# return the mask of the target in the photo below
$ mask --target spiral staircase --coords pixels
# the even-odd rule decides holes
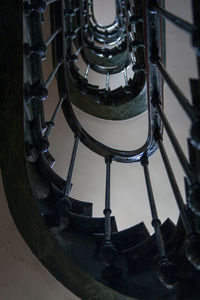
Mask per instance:
[[[15,55],[10,57],[13,79],[9,85],[14,87],[6,90],[5,97],[2,108],[2,138],[4,142],[1,158],[2,172],[6,194],[11,212],[18,228],[29,246],[38,258],[56,278],[81,299],[139,299],[143,300],[180,299],[199,299],[200,295],[198,287],[200,280],[200,224],[199,220],[200,212],[200,167],[200,109],[199,105],[200,89],[199,79],[190,79],[191,101],[186,97],[167,71],[165,65],[165,18],[191,35],[191,42],[197,58],[197,67],[199,72],[200,40],[200,4],[198,0],[192,0],[193,20],[192,24],[167,11],[162,0],[130,0],[124,1],[116,0],[116,18],[111,24],[104,26],[97,22],[94,12],[94,4],[92,0],[31,0],[20,3],[14,0],[9,18],[24,26],[23,36],[19,31],[13,33],[11,41],[7,41],[7,46],[16,45]],[[142,222],[122,231],[118,231],[116,218],[112,215],[110,199],[110,175],[113,161],[123,163],[139,163],[143,169],[154,231],[152,236]],[[134,117],[148,110],[148,135],[143,147],[129,151],[112,148],[93,138],[82,126],[75,115],[72,103],[82,110],[96,117],[109,120],[123,120]],[[83,143],[86,147],[105,159],[106,178],[104,218],[93,217],[93,203],[75,199],[70,196],[72,188],[72,176],[79,143]],[[179,211],[179,218],[176,226],[169,218],[162,224],[159,218],[148,165],[156,150],[160,152]],[[74,143],[66,181],[53,170],[55,160],[49,149],[50,145],[49,138],[61,109],[74,135]],[[191,122],[191,129],[188,144],[189,158],[183,151],[164,111],[164,100],[163,85],[164,81],[168,85]],[[164,129],[167,134],[182,168],[185,185],[185,200],[183,200],[163,139]],[[51,82],[56,77],[59,100],[55,105],[55,109],[50,120],[45,119],[45,101],[48,105],[48,92]],[[46,80],[43,79],[42,61],[46,59],[47,50],[50,46],[52,51],[53,70]],[[91,69],[105,78],[105,88],[89,83],[88,76]],[[44,11],[48,8],[51,27],[51,34],[47,40],[43,40],[42,25],[45,21]],[[124,77],[124,84],[115,89],[111,89],[110,78],[115,74]],[[78,65],[80,59],[85,70],[83,75]],[[127,70],[131,70],[132,77],[128,76]],[[24,71],[24,77],[19,76]]]

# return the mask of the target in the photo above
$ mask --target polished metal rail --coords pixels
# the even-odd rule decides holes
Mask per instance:
[[[162,18],[166,18],[185,30],[192,34],[192,42],[199,60],[199,51],[200,47],[196,39],[199,23],[194,11],[194,25],[190,24],[168,12],[162,6],[162,1],[154,1],[142,0],[144,16],[135,15],[136,7],[129,1],[122,4],[120,0],[118,8],[120,15],[117,19],[118,32],[114,29],[110,31],[117,38],[116,49],[123,45],[117,40],[121,35],[120,30],[125,24],[126,30],[125,46],[127,51],[126,59],[121,65],[116,67],[115,70],[103,68],[86,57],[84,47],[89,43],[91,47],[91,53],[95,53],[95,38],[102,43],[101,54],[106,61],[113,49],[109,50],[105,45],[105,41],[109,41],[109,31],[112,24],[105,28],[93,25],[93,21],[88,22],[88,12],[91,12],[92,2],[81,1],[79,7],[73,7],[72,2],[50,0],[44,3],[24,4],[27,18],[32,14],[32,34],[35,40],[27,46],[27,57],[33,66],[32,71],[32,79],[25,93],[27,99],[26,106],[26,111],[30,110],[29,122],[32,127],[34,144],[40,164],[42,165],[50,183],[56,187],[62,196],[60,200],[68,199],[71,191],[71,180],[76,157],[79,140],[88,148],[105,158],[106,166],[106,178],[105,207],[104,212],[105,220],[103,252],[105,263],[114,270],[115,257],[117,252],[112,243],[111,208],[110,199],[110,170],[112,161],[125,162],[123,163],[142,162],[152,217],[152,224],[154,228],[160,260],[159,278],[169,289],[177,282],[176,271],[168,258],[168,250],[164,243],[161,228],[161,223],[159,219],[154,197],[148,165],[148,158],[159,148],[162,159],[170,181],[185,232],[187,244],[186,256],[198,271],[200,267],[198,252],[199,242],[198,223],[196,219],[199,214],[199,207],[196,203],[197,194],[200,189],[199,175],[194,168],[194,160],[199,161],[199,138],[198,134],[199,118],[199,108],[194,99],[193,104],[188,100],[174,82],[164,66],[165,62],[163,58],[163,30],[164,26]],[[142,56],[145,49],[145,63],[147,78],[147,85],[149,129],[147,139],[144,145],[138,149],[129,151],[114,149],[103,144],[96,140],[86,132],[76,117],[71,104],[70,83],[69,75],[80,54],[85,61],[87,66],[83,79],[85,86],[88,85],[88,75],[90,67],[101,73],[106,73],[105,92],[110,93],[109,81],[111,74],[124,70],[125,89],[130,86],[127,75],[127,65],[133,63],[133,69],[144,75],[144,62]],[[48,139],[61,105],[68,124],[75,135],[75,139],[67,179],[63,180],[51,170],[47,162],[49,144]],[[190,152],[193,152],[188,159],[184,153],[163,110],[163,80],[167,83],[192,122],[190,146]],[[165,128],[186,175],[188,194],[184,202],[162,139],[164,127]],[[60,99],[50,121],[45,123],[42,101],[46,99],[48,95],[47,89],[55,76],[57,80]],[[41,24],[35,27],[34,23],[41,22],[41,18],[38,17],[50,3],[54,8],[54,29],[52,34],[44,43],[41,39]],[[48,45],[53,42],[54,68],[45,83],[43,79],[41,61]],[[200,7],[196,0],[193,0],[193,9]],[[144,26],[144,31],[136,30],[142,26]],[[103,42],[98,38],[101,34],[104,38]],[[191,212],[194,216],[195,222],[191,219]],[[74,45],[77,52],[72,51]],[[71,204],[68,200],[69,210]],[[198,94],[194,98],[199,98]]]

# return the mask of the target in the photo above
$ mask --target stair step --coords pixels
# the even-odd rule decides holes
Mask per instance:
[[[158,254],[158,250],[156,240],[155,234],[151,235],[148,239],[141,243],[137,246],[123,251],[127,258],[130,264],[134,266],[136,265],[136,262],[141,261],[148,260],[154,256]],[[176,227],[172,221],[168,218],[161,226],[161,230],[163,238],[165,245],[169,241]]]
[[[112,242],[116,249],[120,251],[133,247],[139,244],[150,237],[150,235],[144,223],[142,222],[130,228],[118,232],[114,232],[112,235]],[[103,244],[102,243],[104,236],[99,234],[100,235],[96,234],[98,235],[95,235],[96,239],[99,244]]]
[[[39,202],[40,211],[41,209],[42,213],[49,213],[51,214],[55,212],[57,208],[56,207],[56,203],[63,197],[63,193],[60,191],[52,184],[51,187],[50,192],[47,198],[43,199],[42,198]],[[74,213],[78,215],[84,215],[82,216],[92,217],[93,204],[89,202],[80,201],[73,198],[69,197],[69,199],[71,202],[72,207],[71,210]]]
[[[52,155],[51,155],[49,151],[48,151],[44,153],[44,155],[51,169],[52,168],[53,168],[54,165],[56,161],[55,160]]]
[[[79,231],[82,231],[90,233],[104,233],[105,219],[106,218],[89,217],[85,216],[81,216],[77,214],[71,212],[70,215],[70,227]],[[116,221],[114,216],[112,216],[111,219],[111,228],[112,232],[117,232],[117,228]]]
[[[64,188],[65,184],[66,183],[64,179],[63,179],[58,175],[50,168],[48,163],[44,155],[44,153],[41,153],[36,162],[36,165],[38,170],[45,179],[49,181],[49,183],[53,183],[55,186],[61,190]]]

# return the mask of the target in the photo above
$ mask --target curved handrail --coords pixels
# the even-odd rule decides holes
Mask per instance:
[[[69,125],[76,135],[76,141],[80,140],[90,149],[106,158],[106,191],[105,208],[104,212],[105,216],[105,242],[102,251],[112,251],[111,260],[107,258],[106,262],[109,266],[108,270],[103,270],[102,275],[104,279],[108,276],[105,271],[113,270],[113,264],[112,257],[115,250],[112,246],[110,220],[111,222],[110,197],[110,165],[113,160],[124,162],[133,162],[140,161],[144,169],[145,177],[151,210],[152,218],[152,224],[155,230],[160,260],[160,267],[159,276],[164,285],[170,287],[177,283],[177,278],[174,274],[174,266],[166,257],[167,254],[161,233],[160,221],[156,209],[148,168],[148,158],[156,149],[158,145],[180,212],[181,219],[184,226],[184,231],[186,234],[186,256],[198,270],[199,266],[199,259],[197,251],[199,244],[199,235],[197,231],[197,227],[191,220],[190,214],[193,213],[199,215],[199,211],[195,204],[196,195],[199,191],[198,173],[194,169],[194,163],[189,164],[185,159],[181,159],[188,170],[186,185],[188,195],[187,198],[188,204],[185,206],[177,185],[175,178],[162,141],[162,127],[161,118],[165,127],[175,146],[174,148],[179,149],[176,142],[173,138],[173,134],[162,111],[162,83],[161,76],[166,77],[166,72],[163,66],[159,68],[160,56],[162,60],[162,23],[155,10],[154,6],[146,0],[143,1],[144,17],[144,35],[145,43],[147,79],[149,123],[149,130],[146,143],[138,149],[131,151],[125,151],[111,148],[100,143],[88,134],[82,127],[78,121],[72,109],[68,87],[69,65],[67,65],[67,53],[70,48],[67,48],[64,40],[65,36],[65,29],[64,13],[65,5],[64,0],[61,0],[61,6],[62,36],[59,36],[59,46],[62,42],[62,49],[57,49],[56,56],[58,63],[46,82],[44,84],[42,78],[38,77],[36,66],[40,66],[37,59],[32,58],[36,63],[32,70],[35,77],[30,92],[30,102],[36,101],[31,107],[37,119],[33,134],[34,145],[38,152],[45,152],[48,148],[48,140],[42,133],[45,124],[41,102],[36,104],[37,99],[44,100],[47,94],[47,88],[52,78],[56,74],[59,84],[59,90],[60,96],[64,98],[63,107],[64,113]],[[46,160],[45,155],[41,154],[38,163],[45,163],[44,171],[48,169],[49,182],[58,186],[62,189],[66,182],[62,180],[50,170]],[[193,127],[191,137],[195,145],[195,152],[199,146],[198,135]],[[61,211],[62,226],[66,224],[66,211]],[[168,266],[173,278],[168,278]],[[193,144],[190,142],[190,151],[193,151]],[[197,152],[192,157],[199,158]],[[55,229],[55,237],[60,233]],[[31,5],[31,14],[35,8]],[[156,7],[160,14],[164,12]],[[73,150],[73,164],[75,157],[75,153]],[[117,274],[120,271],[116,268],[114,268]],[[62,203],[66,204],[65,198]],[[171,256],[176,255],[175,251]],[[198,120],[194,120],[198,125]],[[39,93],[34,95],[35,91]],[[187,266],[188,270],[192,268]]]

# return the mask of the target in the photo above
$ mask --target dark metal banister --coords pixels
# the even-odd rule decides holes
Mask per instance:
[[[126,55],[127,57],[126,61],[124,58],[121,64],[121,66],[115,66],[115,68],[109,68],[101,67],[100,65],[96,65],[87,55],[85,51],[85,49],[88,49],[87,45],[85,45],[85,40],[84,27],[85,27],[83,15],[83,8],[82,8],[80,16],[81,32],[80,37],[79,37],[77,42],[75,43],[78,43],[78,47],[79,46],[83,45],[86,46],[81,49],[81,53],[82,57],[88,67],[89,64],[91,66],[89,67],[100,73],[107,74],[108,72],[111,74],[115,74],[123,70],[125,68],[124,67],[128,66],[128,62],[130,61],[129,56],[129,52],[128,50]],[[114,57],[114,54],[112,54],[112,50],[105,48],[101,48],[103,56],[104,55],[113,55]],[[95,51],[96,45],[95,47],[93,43],[92,45],[92,47]],[[83,5],[82,1],[80,5]],[[98,56],[98,54],[96,53],[94,54]],[[118,53],[115,53],[115,57],[117,54]],[[128,43],[128,38],[127,41]]]
[[[167,119],[164,112],[161,107],[161,105],[157,102],[155,102],[154,105],[157,110],[165,128],[171,142],[173,146],[181,165],[183,168],[187,176],[187,178],[190,184],[194,182],[195,180],[193,175],[193,171],[192,167],[189,163],[178,141],[172,129],[170,124]],[[152,102],[157,100],[153,99],[152,98]]]
[[[193,204],[197,191],[199,190],[194,183],[197,179],[192,167],[188,162],[185,156],[162,109],[161,96],[160,90],[158,88],[158,82],[156,82],[157,76],[162,76],[189,117],[192,122],[192,126],[191,135],[196,137],[196,131],[199,125],[194,129],[193,124],[198,124],[199,116],[199,112],[187,99],[168,73],[160,59],[161,55],[159,52],[160,49],[156,39],[156,35],[159,30],[159,23],[158,14],[152,8],[152,4],[158,3],[158,1],[144,1],[146,14],[145,25],[147,29],[147,42],[146,55],[148,63],[147,66],[147,72],[148,76],[147,78],[149,97],[152,97],[151,101],[159,116],[165,128],[182,166],[187,176],[187,185],[189,182],[189,188],[190,193],[188,197],[188,204]],[[169,160],[163,144],[159,126],[154,133],[154,137],[158,144],[161,155],[175,198],[180,214],[180,215],[187,237],[185,245],[185,253],[187,258],[194,266],[198,271],[200,267],[199,258],[200,237],[197,231],[197,226],[193,224],[192,220],[190,218],[190,213],[185,212],[188,207],[184,203],[178,186]],[[193,44],[195,40],[194,37],[196,30],[193,30]],[[193,5],[198,3],[194,0]],[[196,212],[196,205],[194,211]],[[148,29],[150,32],[148,35]]]
[[[155,137],[157,141],[163,162],[165,166],[170,183],[178,206],[184,227],[187,234],[188,235],[192,234],[193,232],[190,222],[186,213],[185,205],[183,200],[178,186],[172,169],[166,152],[162,141],[160,138]]]
[[[91,2],[90,2],[88,3],[87,4],[87,28],[90,33],[90,34],[94,34],[95,38],[95,40],[99,42],[100,43],[104,43],[105,39],[107,39],[109,34],[112,40],[116,39],[117,36],[119,36],[119,30],[116,30],[116,28],[119,29],[121,25],[119,21],[119,16],[117,13],[115,20],[110,24],[105,26],[98,24],[95,18],[94,12],[93,10],[93,6]],[[118,9],[118,5],[117,4],[116,9]],[[91,14],[90,12],[91,10]]]
[[[47,0],[45,1],[41,0],[37,0],[39,1],[35,1],[35,3],[31,4],[28,3],[28,1],[24,2],[24,10],[26,15],[28,15],[32,12],[35,11],[41,14],[43,14],[47,7],[48,6],[53,3],[57,1],[61,1],[59,0]]]
[[[145,156],[141,158],[141,163],[143,167],[146,184],[148,195],[150,207],[152,218],[152,225],[155,231],[155,234],[160,257],[164,257],[166,256],[165,247],[163,239],[161,232],[161,223],[159,219],[155,202],[153,192],[148,166],[148,158]]]
[[[141,164],[143,167],[146,184],[149,201],[152,219],[151,223],[154,229],[156,241],[157,243],[158,251],[160,258],[159,266],[158,271],[158,276],[161,282],[168,288],[174,288],[175,285],[177,281],[177,277],[176,270],[174,265],[168,258],[166,253],[165,246],[161,230],[161,222],[158,216],[157,210],[153,193],[149,171],[148,166],[148,159],[145,154],[141,160]]]
[[[153,58],[153,61],[156,65],[161,74],[170,88],[184,110],[192,121],[197,118],[196,113],[186,97],[184,95],[180,89],[173,80],[166,70],[159,58],[155,58],[155,61]]]
[[[43,137],[48,137],[53,124],[61,105],[66,106],[67,110],[67,114],[66,118],[69,125],[75,134],[75,139],[68,173],[66,183],[55,178],[54,173],[48,171],[55,180],[47,179],[51,183],[59,181],[58,186],[65,185],[61,190],[64,195],[58,202],[64,204],[66,209],[68,203],[70,211],[70,201],[69,196],[71,189],[71,181],[77,150],[79,138],[86,146],[95,152],[105,157],[106,167],[106,180],[105,203],[104,216],[105,214],[105,226],[103,251],[105,263],[112,268],[103,270],[102,277],[107,281],[108,275],[115,273],[117,279],[121,271],[114,268],[115,259],[117,251],[112,244],[112,236],[110,200],[110,168],[112,160],[116,160],[126,162],[140,161],[143,165],[145,178],[152,217],[152,224],[154,228],[161,261],[160,262],[159,277],[166,287],[170,288],[173,287],[177,280],[176,273],[174,266],[167,258],[166,252],[161,230],[161,226],[156,207],[148,167],[148,158],[157,148],[158,143],[161,154],[176,200],[185,229],[187,235],[186,248],[186,255],[196,268],[199,269],[199,250],[199,236],[197,232],[194,232],[193,223],[190,218],[190,214],[188,214],[179,190],[169,161],[164,147],[162,143],[162,122],[168,133],[180,160],[188,177],[189,184],[194,182],[192,171],[188,162],[182,150],[179,145],[167,119],[161,108],[160,103],[153,104],[151,100],[152,91],[157,90],[161,99],[162,97],[162,79],[156,67],[152,64],[151,57],[147,55],[146,58],[149,62],[147,69],[148,76],[149,102],[149,131],[147,141],[143,147],[133,151],[122,151],[108,147],[100,143],[88,135],[76,118],[73,111],[70,101],[70,95],[68,89],[69,81],[67,77],[69,72],[69,68],[67,62],[67,51],[71,49],[66,47],[66,42],[63,38],[66,36],[65,27],[66,25],[63,20],[63,14],[66,2],[61,0],[62,14],[62,39],[63,53],[59,56],[59,48],[61,44],[56,45],[58,52],[55,59],[61,60],[57,65],[45,83],[46,89],[57,72],[59,95],[66,95],[65,101],[61,98],[50,121]],[[151,23],[147,24],[154,29],[147,33],[148,42],[146,52],[151,54],[151,50],[157,48],[153,46],[162,47],[162,40],[159,34],[160,32],[155,30],[157,22],[162,27],[157,16],[152,16]],[[109,89],[109,73],[107,73],[106,82],[106,89]],[[53,40],[56,37],[55,32],[49,39]],[[45,155],[41,153],[42,160],[46,161]],[[125,83],[127,83],[126,71],[124,68],[125,78]],[[39,132],[42,126],[40,125],[38,129]],[[156,132],[153,138],[152,133]],[[172,255],[176,254],[175,250]],[[142,160],[146,157],[146,161]],[[49,3],[54,2],[50,0]],[[89,68],[86,73],[88,74]]]
[[[189,33],[193,33],[193,31],[197,29],[196,26],[190,23],[175,15],[169,12],[165,9],[156,4],[154,5],[152,5],[151,10],[158,13],[158,14],[164,18],[165,18],[170,21],[177,26],[182,29]]]
[[[57,64],[52,72],[49,76],[47,80],[46,80],[44,84],[45,88],[49,88],[48,87],[56,74],[59,68],[62,64],[63,63],[62,58]]]
[[[64,110],[65,116],[71,128],[75,134],[79,132],[81,141],[89,147],[93,151],[103,156],[112,155],[118,161],[130,162],[133,161],[139,161],[144,152],[147,151],[149,155],[153,153],[156,149],[156,145],[149,136],[145,145],[139,149],[134,151],[122,151],[108,147],[102,144],[93,138],[83,129],[81,125],[76,118],[72,108],[68,88],[68,84],[65,78],[68,78],[66,61],[64,57],[64,70],[65,74],[64,79],[65,87],[67,91],[67,97],[65,102],[64,100],[64,106],[65,106]],[[65,33],[63,30],[63,52],[66,53],[67,51],[65,43]],[[64,12],[62,19],[63,25],[63,29],[65,22]],[[153,122],[149,122],[153,127]],[[152,133],[152,128],[148,130]],[[152,119],[154,119],[153,117],[152,115]]]
[[[200,236],[198,230],[198,229],[193,223],[186,211],[186,206],[184,203],[178,186],[171,166],[161,138],[155,133],[155,138],[157,141],[163,162],[165,166],[172,189],[173,192],[176,200],[177,205],[179,209],[181,219],[186,233],[185,252],[187,258],[196,269],[196,270],[200,270]]]
[[[105,199],[105,208],[103,212],[105,216],[104,235],[104,242],[101,248],[102,255],[103,261],[106,265],[106,267],[102,272],[102,277],[106,279],[114,277],[119,277],[121,274],[121,269],[115,266],[115,259],[117,255],[117,251],[111,240],[112,231],[111,220],[111,216],[110,195],[110,179],[111,171],[110,169],[112,161],[112,156],[108,156],[105,158],[106,168],[106,178]]]
[[[52,35],[44,42],[46,47],[50,44],[61,31],[61,28],[58,28],[55,32],[54,30],[54,34],[53,32]]]
[[[111,222],[110,215],[111,217],[110,199],[110,169],[112,161],[112,157],[107,157],[105,158],[106,166],[106,181],[105,198],[105,208],[103,212],[105,216],[105,241],[106,243],[110,243],[111,241]]]
[[[71,189],[71,183],[72,175],[74,167],[75,160],[76,158],[77,150],[78,146],[79,138],[77,135],[75,138],[72,154],[69,168],[66,182],[66,185],[64,189],[64,195],[68,197],[70,193]]]
[[[59,112],[64,99],[64,97],[61,97],[61,98],[58,103],[54,112],[51,119],[48,123],[47,128],[44,135],[45,138],[48,138],[50,134],[51,130],[54,126],[55,120]]]
[[[84,130],[74,114],[70,99],[67,80],[68,76],[68,70],[67,72],[68,67],[66,62],[66,58],[64,56],[64,80],[65,88],[67,92],[67,97],[63,104],[64,109],[64,113],[68,123],[72,130],[75,134],[79,134],[81,142],[87,146],[90,149],[100,155],[105,157],[111,155],[114,160],[124,162],[134,162],[139,161],[145,151],[149,155],[153,154],[157,147],[155,141],[153,141],[152,134],[154,126],[155,126],[154,121],[156,119],[154,110],[149,111],[149,132],[146,143],[143,146],[136,150],[130,151],[125,151],[111,148],[99,142],[93,138]],[[63,39],[63,53],[67,52],[65,41],[65,34],[64,29],[62,32],[63,36],[62,41]],[[62,28],[65,28],[64,4],[62,0],[63,5],[62,14]]]

